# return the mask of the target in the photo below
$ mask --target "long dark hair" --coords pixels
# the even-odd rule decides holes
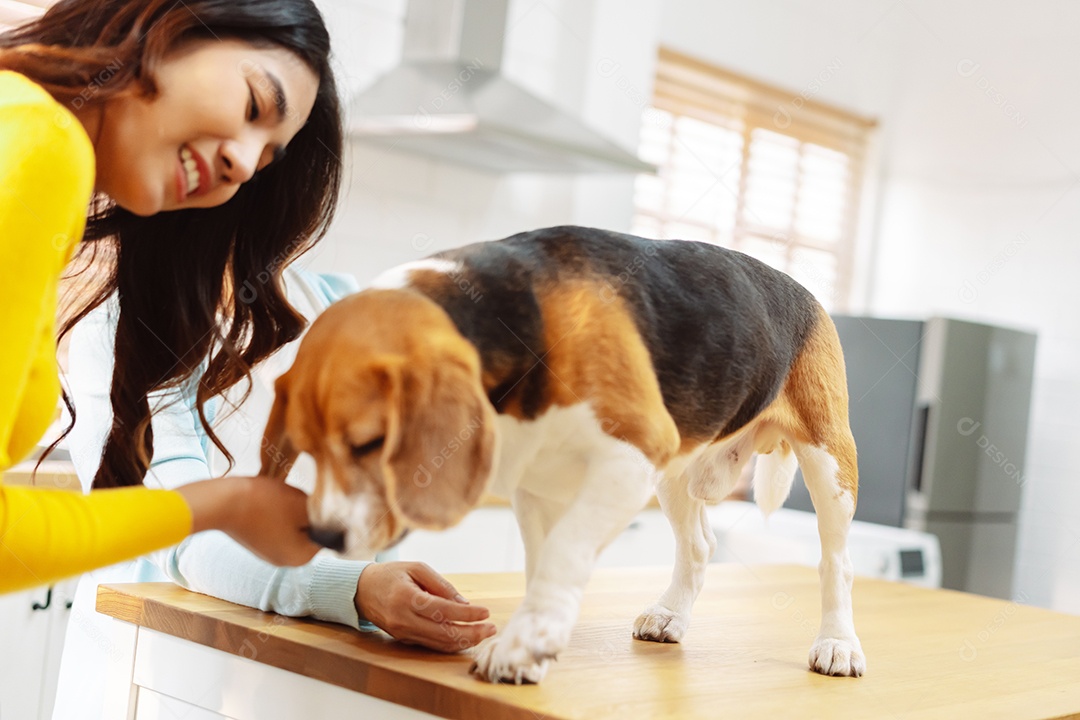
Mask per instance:
[[[98,197],[92,207],[80,253],[112,257],[112,268],[62,325],[60,337],[116,291],[119,305],[111,395],[113,421],[93,487],[101,488],[142,484],[154,449],[148,394],[167,388],[193,388],[198,414],[210,439],[232,463],[232,458],[211,428],[204,411],[206,402],[245,379],[249,384],[251,367],[300,334],[305,321],[285,299],[280,270],[322,238],[335,210],[341,180],[342,128],[340,104],[329,62],[330,41],[322,16],[310,0],[62,0],[37,20],[0,36],[0,67],[23,73],[72,110],[101,103],[121,93],[136,91],[155,96],[154,70],[177,43],[196,38],[231,38],[289,50],[306,63],[321,81],[310,119],[291,141],[286,155],[240,187],[234,198],[216,208],[179,210],[142,218]],[[63,399],[75,416],[69,396]]]

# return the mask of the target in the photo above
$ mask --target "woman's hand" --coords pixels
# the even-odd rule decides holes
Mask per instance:
[[[496,628],[492,623],[479,623],[490,615],[486,608],[470,605],[448,581],[423,562],[387,562],[368,565],[361,573],[354,602],[360,615],[400,641],[417,644],[442,652],[451,653],[466,649],[495,634]]]
[[[320,548],[308,538],[307,497],[305,493],[278,480],[264,477],[227,477],[187,484],[177,489],[191,508],[193,519],[192,533],[213,529],[222,530],[253,553],[273,564],[283,566],[296,566],[306,564]]]

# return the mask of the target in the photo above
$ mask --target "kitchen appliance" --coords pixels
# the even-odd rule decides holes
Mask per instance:
[[[402,62],[350,100],[350,134],[356,139],[490,171],[506,172],[615,173],[655,172],[655,168],[572,115],[532,93],[502,72],[509,0],[410,0],[407,11]]]
[[[932,533],[941,540],[942,586],[1004,598],[1010,598],[1033,380],[1036,340],[1034,333],[937,316],[926,321],[896,320],[850,316],[834,316],[847,364],[851,423],[859,454],[860,490],[856,519]],[[813,508],[803,482],[797,481],[785,507],[808,510]]]
[[[708,514],[719,544],[712,562],[737,562],[748,565],[775,564],[796,564],[816,567],[821,559],[820,544],[816,516],[808,512],[781,508],[766,518],[752,502],[728,501],[709,508]],[[849,551],[855,575],[904,582],[931,588],[940,587],[942,578],[941,548],[937,537],[931,533],[854,521],[849,534]]]

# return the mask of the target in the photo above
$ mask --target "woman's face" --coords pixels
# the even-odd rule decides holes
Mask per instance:
[[[103,108],[96,143],[97,189],[109,195],[118,205],[138,215],[151,215],[161,211],[218,206],[230,199],[241,185],[278,156],[307,120],[314,105],[319,79],[308,66],[288,50],[272,47],[256,47],[239,40],[194,40],[182,46],[162,61],[155,75],[159,95],[152,100],[132,95],[110,99]]]

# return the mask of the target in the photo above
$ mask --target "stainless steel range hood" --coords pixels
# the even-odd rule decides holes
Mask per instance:
[[[448,161],[497,172],[615,173],[654,172],[655,168],[584,124],[501,75],[508,0],[409,0],[402,63],[352,99],[349,110],[351,136],[389,148],[432,156]]]

